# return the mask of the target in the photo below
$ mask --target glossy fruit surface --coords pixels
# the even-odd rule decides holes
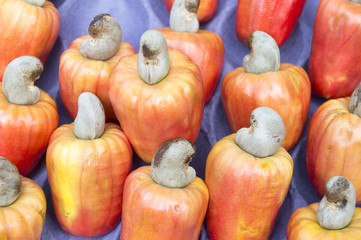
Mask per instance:
[[[224,51],[223,40],[216,33],[206,30],[200,30],[196,33],[175,32],[170,30],[170,28],[157,28],[156,30],[161,32],[165,36],[169,48],[173,48],[178,50],[189,56],[192,60],[200,69],[202,76],[205,94],[205,103],[209,102],[213,94],[223,67],[224,59]]]
[[[1,34],[0,43],[0,80],[2,80],[3,74],[6,67],[12,60],[20,56],[29,55],[37,57],[45,64],[48,56],[58,36],[60,25],[60,17],[58,12],[53,3],[49,1],[45,1],[44,7],[38,7],[28,3],[23,0],[2,0],[0,3],[0,30]]]
[[[113,124],[106,124],[104,133],[100,138],[93,140],[83,140],[76,137],[73,132],[73,124],[67,124],[58,128],[53,134],[48,147],[46,159],[48,177],[51,189],[53,203],[56,216],[60,224],[65,231],[72,235],[86,237],[95,237],[108,233],[117,225],[120,218],[124,183],[126,177],[130,172],[132,157],[132,149],[126,137],[117,125]]]
[[[236,16],[236,32],[238,39],[242,42],[246,43],[250,34],[257,30],[264,31],[273,37],[280,47],[288,38],[291,34],[302,11],[306,0],[275,0],[271,1],[267,0],[238,0]]]
[[[33,105],[18,105],[10,103],[8,101],[3,93],[2,85],[0,83],[0,137],[0,156],[6,157],[9,160],[16,165],[21,175],[26,176],[30,174],[40,160],[48,145],[51,135],[58,125],[59,118],[55,101],[45,92],[41,90],[41,94],[39,102]]]
[[[361,74],[359,70],[361,67],[361,51],[355,51],[361,43],[361,33],[359,30],[361,26],[361,4],[355,3],[348,0],[322,0],[317,10],[313,33],[312,43],[309,64],[309,73],[312,84],[312,90],[317,94],[326,98],[337,98],[350,96],[361,80]]]
[[[293,173],[293,160],[289,153],[282,147],[273,155],[263,158],[258,158],[251,155],[241,149],[235,142],[235,134],[231,134],[217,142],[213,147],[207,158],[205,181],[209,189],[210,199],[206,219],[207,227],[210,239],[268,239],[273,229],[278,212],[286,196]]]
[[[222,101],[231,130],[235,132],[244,127],[249,127],[250,116],[252,111],[258,107],[263,106],[269,107],[276,111],[283,119],[286,129],[286,134],[283,146],[286,150],[290,149],[296,144],[300,137],[308,116],[311,94],[311,87],[309,79],[306,72],[300,67],[290,64],[283,63],[280,67],[280,70],[261,74],[246,73],[242,66],[230,72],[224,77],[222,85]]]
[[[59,71],[59,87],[62,100],[65,106],[73,119],[76,117],[78,110],[78,97],[83,92],[93,92],[101,101],[105,111],[107,122],[117,122],[117,120],[109,99],[109,82],[111,74],[115,65],[119,60],[123,56],[135,54],[134,48],[128,43],[122,42],[118,51],[113,57],[106,61],[102,61],[92,60],[85,57],[80,53],[80,45],[86,37],[86,35],[74,40],[70,45],[67,50],[63,52],[60,58]]]
[[[312,117],[309,126],[307,138],[306,159],[306,166],[309,177],[313,186],[320,196],[325,195],[325,185],[329,178],[333,176],[343,176],[349,179],[355,187],[356,193],[357,203],[361,203],[361,180],[359,176],[359,169],[361,166],[361,120],[357,115],[350,113],[348,105],[350,97],[328,100],[318,108]]]
[[[137,69],[137,61],[138,55],[128,56],[122,58],[115,67],[110,82],[110,89],[109,96],[115,112],[123,130],[131,143],[134,150],[144,161],[150,163],[155,152],[165,141],[179,137],[195,142],[198,136],[202,120],[204,107],[204,93],[201,74],[198,68],[187,56],[176,50],[169,49],[170,68],[167,76],[159,82],[153,85],[148,84],[140,78]]]
[[[361,208],[355,208],[354,214],[350,223],[346,228],[339,230],[328,230],[321,227],[318,221],[317,216],[317,210],[319,203],[313,203],[311,205],[297,209],[291,216],[288,223],[286,233],[288,240],[312,240],[316,239],[329,240],[340,240],[338,239],[348,240],[361,239]]]
[[[21,177],[22,183],[20,196],[10,205],[6,207],[0,207],[0,239],[12,239],[35,240],[40,240],[45,220],[46,210],[47,207],[44,193],[41,187],[32,180],[25,177]]]
[[[187,239],[192,240],[197,240],[199,236],[208,204],[209,196],[207,187],[203,181],[197,177],[190,184],[183,188],[168,188],[157,184],[152,180],[150,166],[143,166],[132,172],[126,180],[124,188],[124,196],[122,218],[121,239],[126,240],[140,239],[159,240],[166,240],[170,239],[179,240]]]

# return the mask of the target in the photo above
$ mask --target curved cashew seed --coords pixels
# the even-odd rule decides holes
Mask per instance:
[[[169,68],[169,57],[168,48],[165,37],[159,31],[153,30],[149,30],[142,34],[140,41],[140,48],[137,61],[137,70],[139,75],[145,82],[149,84],[153,84],[157,83],[163,79],[168,74]]]
[[[266,157],[272,155],[277,152],[282,145],[284,140],[285,134],[285,127],[282,119],[278,113],[272,109],[267,107],[259,107],[254,110],[251,115],[250,120],[251,125],[250,128],[242,128],[236,132],[235,140],[238,146],[243,150],[256,157]]]
[[[46,0],[24,0],[30,4],[34,5],[35,6],[42,7],[45,3]]]
[[[43,65],[41,61],[37,58],[32,56],[23,56],[15,59],[9,63],[4,72],[2,85],[4,94],[8,101],[11,103],[19,105],[31,105],[35,104],[39,101],[40,97],[40,92],[39,88],[34,85],[35,82],[40,76],[43,71]]]
[[[19,197],[21,189],[21,179],[20,175],[16,166],[7,159],[3,157],[0,157],[0,207],[4,207],[9,205],[11,204]]]
[[[104,131],[105,119],[105,115],[103,106],[97,96],[89,92],[85,92],[79,95],[78,102],[78,112],[76,117],[74,121],[74,126],[73,130],[75,135],[80,139],[87,140],[92,140],[101,137]]]
[[[350,222],[352,218],[354,211],[356,203],[356,195],[354,187],[351,182],[347,179],[343,177],[339,176],[335,176],[330,178],[326,184],[326,194],[322,199],[320,203],[317,211],[317,215],[319,223],[323,228],[332,230],[341,229],[347,226]]]
[[[361,117],[361,82],[353,92],[350,99],[349,104],[349,111],[354,114],[358,116],[359,117]]]
[[[264,32],[260,31],[254,31],[248,39],[248,46],[250,50],[250,54],[245,56],[243,60],[243,64],[244,68],[247,73],[260,74],[273,71],[278,71],[280,66],[280,52],[277,44],[275,40],[271,36]]]
[[[153,181],[163,186],[171,188],[181,188],[186,186],[194,180],[196,176],[196,172],[189,164],[195,154],[195,147],[193,143],[185,139],[177,138],[166,142],[158,149],[153,157],[151,167],[151,173]]]
[[[80,51],[83,56],[93,60],[105,61],[113,57],[118,50],[122,39],[122,32],[119,23],[113,17],[108,14],[101,14],[94,17],[89,25],[88,34],[87,38],[83,41],[80,47]]]
[[[179,32],[197,33],[199,29],[199,23],[197,17],[197,13],[200,2],[200,0],[175,0],[172,7],[170,14],[170,27],[172,31]]]

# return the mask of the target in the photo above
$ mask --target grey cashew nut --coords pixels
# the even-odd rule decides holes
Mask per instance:
[[[101,137],[104,131],[105,119],[105,115],[103,106],[97,96],[89,92],[85,92],[79,95],[78,102],[78,112],[76,117],[74,121],[74,125],[73,130],[77,138],[85,140],[92,140]]]
[[[105,61],[109,59],[115,55],[119,48],[122,40],[122,33],[121,28],[117,20],[108,14],[99,14],[93,18],[89,26],[87,38],[83,41],[80,47],[80,51],[83,56],[93,60]]]
[[[352,218],[354,211],[356,203],[356,195],[354,187],[350,181],[344,177],[339,176],[335,176],[330,178],[326,184],[326,194],[322,199],[320,203],[317,211],[317,215],[319,223],[323,228],[333,230],[341,229],[347,226],[350,222]]]
[[[170,14],[170,28],[172,31],[179,32],[197,33],[199,29],[199,23],[197,17],[197,13],[200,2],[200,0],[175,0],[172,7]]]
[[[162,33],[158,31],[154,30],[148,30],[141,36],[140,43],[140,47],[137,62],[137,71],[140,76],[146,83],[151,84],[155,84],[157,83],[167,76],[170,67],[169,58],[168,48],[166,40]]]
[[[33,5],[35,6],[42,7],[45,3],[46,0],[23,0],[27,2],[28,2],[28,3]]]
[[[21,191],[21,179],[20,175],[16,166],[7,159],[3,157],[0,157],[0,207],[3,207],[11,205],[19,196]]]
[[[285,127],[283,121],[281,117],[277,112],[270,108],[266,107],[259,107],[252,111],[250,119],[251,124],[250,128],[242,128],[236,132],[235,140],[238,146],[243,150],[256,157],[265,157],[270,156],[277,152],[282,145],[285,137]]]
[[[349,111],[354,114],[358,116],[359,117],[361,117],[361,82],[353,92],[350,99],[349,104]]]
[[[245,56],[243,60],[243,64],[244,68],[247,73],[260,74],[273,71],[278,71],[280,66],[280,52],[277,44],[275,40],[268,34],[264,32],[260,31],[255,31],[249,36],[248,41],[248,46],[250,50],[250,54]]]
[[[153,181],[163,186],[171,188],[181,188],[186,186],[194,180],[196,176],[196,172],[189,164],[195,154],[196,149],[193,143],[185,139],[181,138],[177,138],[166,142],[158,149],[153,157],[151,165],[151,174]]]
[[[11,103],[19,105],[31,105],[36,104],[39,100],[41,94],[39,88],[34,85],[35,82],[40,76],[43,71],[43,65],[41,61],[37,58],[32,56],[23,56],[15,59],[10,62],[6,68],[4,72],[2,84],[4,94],[8,101]]]

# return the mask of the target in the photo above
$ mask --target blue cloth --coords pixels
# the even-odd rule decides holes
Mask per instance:
[[[65,109],[59,94],[58,76],[59,68],[59,57],[74,39],[87,33],[88,26],[92,18],[101,13],[108,13],[117,19],[121,26],[123,34],[123,40],[133,45],[137,52],[139,48],[139,40],[143,32],[153,28],[169,26],[169,15],[162,0],[121,0],[117,1],[111,0],[93,0],[89,1],[67,0],[53,0],[61,15],[61,24],[59,36],[45,66],[45,70],[36,84],[48,93],[56,100],[60,117],[59,126],[73,121]],[[225,51],[225,60],[222,74],[213,97],[205,108],[201,130],[196,143],[197,153],[191,164],[196,169],[198,176],[204,179],[207,155],[215,143],[231,133],[221,101],[221,82],[225,75],[232,70],[242,65],[242,59],[249,51],[246,45],[242,44],[237,40],[235,30],[236,0],[220,0],[217,12],[211,21],[201,25],[201,28],[213,31],[220,35],[224,41]],[[307,130],[310,119],[318,106],[326,100],[313,95],[307,122],[301,138],[297,144],[290,152],[294,161],[294,172],[290,188],[279,214],[272,234],[270,239],[277,240],[287,239],[285,234],[288,221],[294,210],[318,201],[321,199],[314,190],[307,175],[305,165],[305,157]],[[308,61],[311,47],[313,25],[319,0],[307,0],[305,7],[291,36],[280,49],[281,55],[281,62],[288,62],[302,67],[307,70]],[[68,235],[60,226],[55,216],[51,196],[50,187],[48,183],[44,156],[40,163],[29,177],[34,180],[41,186],[45,193],[47,201],[47,208],[46,219],[41,239],[83,239]],[[106,235],[94,239],[120,239],[121,222],[113,231]],[[135,155],[133,169],[145,164]],[[199,239],[204,240],[209,239],[204,225]]]

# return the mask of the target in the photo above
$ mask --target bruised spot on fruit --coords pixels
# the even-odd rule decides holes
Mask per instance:
[[[331,187],[327,188],[326,194],[325,194],[328,201],[331,202],[335,203],[337,202],[341,202],[345,200],[345,190],[347,190],[350,186],[348,182],[345,178],[340,178],[332,184]],[[343,206],[346,204],[342,204],[338,206]]]
[[[346,198],[344,199],[343,199],[339,207],[342,208],[344,208],[346,206],[347,202],[348,202]]]
[[[199,29],[199,22],[197,17],[197,13],[200,1],[201,0],[175,0],[172,6],[172,8],[170,14],[170,19],[169,23],[171,31],[176,32],[178,32],[197,33]]]
[[[34,79],[35,80],[34,82],[38,79],[43,71],[43,67],[42,64],[38,63],[36,63],[36,67],[34,69],[30,70],[26,70],[24,71],[24,75],[30,76],[29,77],[30,79]]]
[[[355,190],[351,182],[347,178],[340,176],[332,176],[327,182],[325,188],[326,192],[319,205],[317,211],[317,216],[319,224],[325,229],[336,230],[342,229],[346,227],[351,221],[354,211],[356,203],[356,195]]]
[[[142,50],[144,58],[144,64],[146,65],[150,65],[157,66],[161,63],[160,62],[158,58],[159,51],[155,50],[151,48],[146,44],[143,44],[142,46]],[[151,77],[150,75],[149,78]]]
[[[166,40],[162,33],[158,31],[154,30],[149,30],[142,34],[140,41],[140,48],[137,61],[137,71],[142,80],[148,84],[152,85],[157,83],[166,77],[170,68],[168,48]]]
[[[174,205],[174,210],[176,213],[180,213],[181,208],[179,204],[175,204],[177,205]]]
[[[185,140],[181,138],[175,138],[177,139],[170,140],[166,142],[158,149],[153,158],[153,161],[154,167],[159,167],[159,166],[164,158],[163,157],[168,150],[175,144],[177,144]],[[179,161],[177,162],[184,162],[182,163],[186,166],[188,166],[195,154],[195,147],[192,143],[192,147],[194,151],[192,154],[187,154],[181,155],[181,157]]]
[[[275,40],[268,34],[264,32],[260,31],[254,31],[248,38],[248,46],[251,52],[243,58],[243,63],[244,69],[247,73],[258,74],[262,74],[267,72],[278,71],[280,66],[280,52],[277,44]]]
[[[41,93],[39,88],[34,85],[34,83],[40,76],[43,71],[43,66],[41,60],[33,56],[22,56],[17,58],[16,58],[9,63],[4,72],[3,79],[3,91],[6,98],[9,102],[14,104],[21,105],[34,105],[39,101]]]
[[[99,37],[102,33],[103,29],[103,21],[105,21],[104,15],[105,16],[111,16],[108,14],[100,14],[96,16],[95,16],[92,20],[89,26],[88,33],[88,34],[94,38],[95,38]]]
[[[187,0],[185,4],[185,8],[188,9],[186,10],[192,13],[197,13],[200,2],[200,0],[197,0],[193,1]]]
[[[80,53],[85,57],[90,59],[95,60],[105,61],[113,57],[118,50],[122,40],[122,32],[119,23],[111,15],[103,13],[98,15],[93,18],[89,25],[87,38],[81,43],[80,49]]]
[[[159,167],[159,165],[160,165],[163,158],[162,157],[164,154],[169,148],[171,144],[171,143],[169,140],[168,142],[164,143],[157,151],[154,156],[153,159],[152,163],[154,167]]]
[[[180,138],[176,138],[166,142],[160,147],[158,149],[154,155],[152,161],[151,169],[151,173],[153,181],[165,187],[174,188],[181,188],[186,186],[193,181],[196,175],[195,170],[189,166],[189,162],[191,161],[194,156],[196,151],[193,143],[186,139]]]
[[[155,51],[150,49],[147,44],[143,44],[142,46],[143,54],[145,58],[150,59],[154,58],[156,55]]]
[[[252,34],[248,37],[247,42],[247,44],[250,51],[251,52],[253,52],[253,47],[254,35]]]

